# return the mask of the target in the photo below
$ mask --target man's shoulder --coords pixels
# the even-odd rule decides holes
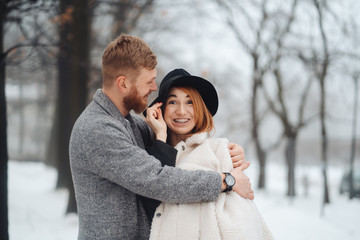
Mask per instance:
[[[84,109],[84,110],[80,115],[77,120],[77,124],[88,126],[92,125],[90,124],[92,123],[105,121],[108,119],[109,115],[100,106],[93,101]]]
[[[136,114],[131,114],[132,117],[134,121],[137,125],[146,125],[146,123],[144,119],[138,115]]]
[[[143,118],[138,115],[134,114],[131,114],[133,120],[138,127],[138,129],[139,127],[141,131],[148,131],[149,129],[148,125],[147,124]]]
[[[126,129],[123,123],[118,119],[114,117],[108,112],[94,101],[92,101],[86,108],[78,118],[75,123],[74,128],[79,130],[83,132],[83,133],[88,132],[92,133],[99,132],[104,132],[110,131],[114,128],[125,131]]]
[[[131,114],[132,118],[134,122],[138,128],[142,136],[142,139],[146,147],[152,144],[152,141],[153,137],[152,132],[150,128],[142,117],[139,116],[134,114]]]

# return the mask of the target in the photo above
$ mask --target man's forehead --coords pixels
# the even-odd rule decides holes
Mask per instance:
[[[140,70],[140,75],[148,75],[152,77],[156,77],[157,75],[157,71],[154,67],[154,69],[150,69],[142,68]]]

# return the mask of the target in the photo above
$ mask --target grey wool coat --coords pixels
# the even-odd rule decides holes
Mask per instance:
[[[90,240],[101,239],[105,240],[130,239],[140,240],[149,238],[151,222],[147,217],[139,195],[169,203],[182,203],[208,201],[215,201],[220,193],[221,179],[218,173],[211,171],[189,171],[174,167],[164,166],[154,157],[149,155],[145,150],[146,145],[150,144],[150,131],[145,122],[137,116],[129,115],[125,118],[109,98],[100,89],[95,93],[92,101],[77,120],[73,128],[70,140],[69,148],[71,169],[73,178],[78,209],[79,225],[78,240]]]

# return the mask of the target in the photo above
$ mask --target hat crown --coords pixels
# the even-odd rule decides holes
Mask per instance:
[[[181,68],[177,69],[176,69],[168,73],[164,78],[160,85],[161,88],[161,86],[171,82],[176,79],[181,77],[192,76],[188,72]]]

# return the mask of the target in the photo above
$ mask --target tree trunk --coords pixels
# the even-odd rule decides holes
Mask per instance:
[[[256,144],[257,155],[259,163],[259,174],[258,185],[258,189],[265,189],[266,187],[266,155],[265,151],[262,150],[259,143]]]
[[[322,164],[323,186],[323,198],[322,213],[323,211],[324,206],[330,202],[329,195],[328,187],[327,168],[328,160],[327,162],[328,156],[327,158],[328,150],[328,142],[326,126],[325,119],[326,100],[325,87],[325,79],[323,78],[324,79],[320,79],[320,87],[321,95],[320,112],[321,134],[321,154]]]
[[[72,58],[74,63],[72,66],[72,74],[70,88],[70,96],[71,100],[70,109],[71,124],[69,133],[69,137],[73,126],[76,120],[85,108],[87,106],[88,98],[88,87],[90,67],[90,58],[89,60],[90,52],[91,26],[93,8],[89,7],[89,0],[79,1],[75,2],[74,19],[73,32],[76,33],[74,39],[73,38],[72,50],[74,54]],[[70,195],[68,205],[67,212],[77,212],[74,189],[70,172],[68,172],[71,183],[69,186]],[[69,138],[68,138],[67,142],[69,142]],[[67,152],[68,154],[68,147]]]
[[[2,2],[0,4],[0,63],[0,239],[5,240],[9,240],[8,227],[8,170],[8,157],[7,134],[7,114],[6,107],[5,84],[5,68],[6,64],[4,50],[4,22],[6,18],[6,3]]]
[[[90,30],[92,15],[92,10],[88,6],[88,1],[82,1],[62,0],[60,3],[62,13],[70,14],[71,21],[65,22],[60,26],[60,49],[58,59],[58,93],[57,108],[56,112],[57,116],[55,133],[57,133],[57,144],[53,150],[56,154],[56,161],[58,164],[58,178],[57,187],[66,187],[69,191],[69,199],[67,213],[77,211],[73,185],[70,168],[68,150],[70,137],[72,128],[77,118],[87,105],[88,93],[88,88],[90,65],[89,57],[90,47]]]
[[[24,94],[24,84],[22,78],[19,82],[19,101],[18,105],[19,113],[19,147],[18,152],[17,154],[19,159],[24,160],[24,155],[25,151],[24,150],[25,130],[25,113]]]
[[[349,198],[351,199],[355,197],[354,188],[354,178],[353,174],[355,157],[356,151],[355,153],[356,145],[356,138],[357,126],[358,108],[358,104],[359,92],[358,87],[359,73],[357,73],[353,76],[354,84],[354,105],[353,112],[352,133],[351,149],[350,160],[350,164],[349,185]]]
[[[55,111],[53,117],[54,118],[52,124],[51,130],[50,132],[49,143],[46,150],[45,164],[57,168],[58,157],[58,147],[57,149],[58,144],[58,140],[59,120],[58,108],[59,103],[57,102],[61,99],[57,98],[55,102]]]
[[[259,130],[258,132],[259,122],[258,111],[257,107],[258,93],[259,88],[261,85],[261,80],[259,79],[258,72],[258,65],[257,57],[254,53],[253,58],[254,63],[253,70],[253,84],[252,93],[251,106],[252,128],[252,137],[255,144],[256,152],[259,163],[259,167],[258,186],[259,189],[265,189],[266,185],[266,177],[265,173],[266,171],[265,167],[266,159],[266,153],[263,148],[260,141]]]
[[[295,175],[296,155],[296,141],[297,135],[295,134],[291,134],[287,135],[287,140],[285,152],[285,156],[288,168],[288,177],[287,175],[288,181],[288,185],[287,196],[291,197],[295,197],[296,196],[295,179]]]
[[[54,131],[56,140],[54,140],[57,144],[53,150],[55,160],[54,161],[57,165],[58,173],[57,188],[67,187],[69,175],[70,174],[66,173],[70,171],[68,161],[68,142],[70,127],[69,108],[70,102],[69,91],[71,64],[71,58],[70,39],[74,37],[71,31],[71,26],[70,24],[72,20],[68,21],[64,21],[60,26],[60,41],[58,60],[58,88],[56,113],[55,117],[58,119],[54,121],[54,127],[58,129]],[[61,0],[60,3],[61,14],[72,14],[72,0]]]
[[[322,165],[323,185],[324,189],[323,194],[322,211],[323,215],[324,206],[330,202],[328,188],[327,172],[328,158],[328,141],[326,125],[326,117],[325,113],[326,109],[326,96],[325,83],[327,72],[330,62],[329,54],[327,36],[323,24],[324,19],[322,10],[327,7],[320,5],[323,3],[317,0],[313,0],[314,5],[316,8],[318,15],[318,20],[319,28],[321,33],[322,43],[323,43],[322,47],[324,58],[320,63],[321,71],[316,73],[320,86],[320,96],[321,100],[320,105],[320,113],[321,135],[321,153]]]

